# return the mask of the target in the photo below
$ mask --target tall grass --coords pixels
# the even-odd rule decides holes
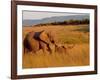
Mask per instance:
[[[31,52],[30,53],[26,53],[24,54],[23,52],[23,68],[34,68],[51,67],[55,67],[72,66],[80,66],[89,65],[89,29],[88,31],[89,27],[88,25],[71,25],[65,26],[67,25],[60,25],[52,26],[48,25],[50,26],[34,27],[23,27],[23,39],[24,39],[26,34],[31,31],[39,31],[44,30],[48,32],[52,32],[54,35],[58,43],[60,43],[64,44],[68,46],[71,44],[75,44],[75,45],[72,49],[68,49],[68,52],[66,53],[56,53],[56,52],[52,54],[44,54],[41,50],[39,51],[35,54]]]

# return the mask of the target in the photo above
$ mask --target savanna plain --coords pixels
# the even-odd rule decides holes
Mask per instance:
[[[23,51],[22,66],[24,68],[40,68],[55,67],[59,67],[76,66],[84,66],[89,65],[89,25],[87,24],[84,24],[80,25],[53,25],[39,26],[33,27],[35,26],[30,27],[26,26],[28,27],[23,27],[23,41],[25,37],[28,32],[35,31],[41,31],[43,30],[48,31],[54,34],[55,37],[58,43],[63,44],[69,47],[69,46],[74,45],[74,47],[70,49],[68,47],[68,49],[67,53],[58,53],[56,52],[52,54],[45,54],[40,50],[36,53],[38,54],[30,53],[32,54],[28,53],[24,53]]]

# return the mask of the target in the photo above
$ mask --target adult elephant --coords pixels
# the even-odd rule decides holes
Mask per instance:
[[[33,51],[31,52],[35,53],[39,50],[42,49],[43,51],[44,52],[49,51],[51,54],[54,48],[53,49],[52,44],[54,47],[53,42],[54,44],[54,40],[52,40],[50,34],[46,33],[44,30],[39,32],[35,32],[33,31],[28,33],[25,38],[24,41],[24,53],[27,52]]]

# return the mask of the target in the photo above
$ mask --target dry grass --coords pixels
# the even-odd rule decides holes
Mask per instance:
[[[67,25],[63,26],[60,25],[56,26],[50,26],[34,27],[23,27],[23,40],[25,36],[28,32],[33,31],[37,31],[46,30],[47,32],[50,31],[54,34],[58,43],[62,43],[68,46],[68,45],[72,44],[76,44],[75,45],[73,48],[68,50],[68,53],[62,53],[44,54],[41,50],[39,51],[35,54],[30,52],[31,53],[27,53],[23,54],[23,68],[35,68],[50,67],[56,67],[71,66],[82,66],[89,65],[89,38],[88,25],[75,25],[65,26]]]

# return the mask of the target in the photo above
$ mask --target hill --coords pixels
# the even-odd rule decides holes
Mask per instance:
[[[33,20],[23,20],[23,26],[29,26],[39,24],[48,23],[57,22],[61,22],[67,20],[72,20],[70,19],[76,20],[89,19],[89,16],[87,15],[74,15],[70,16],[58,16],[46,18],[36,20],[32,19]]]

